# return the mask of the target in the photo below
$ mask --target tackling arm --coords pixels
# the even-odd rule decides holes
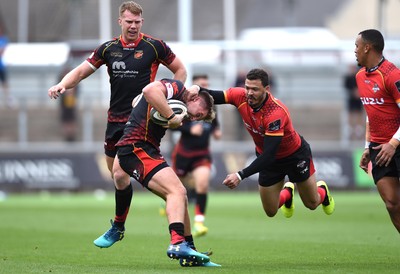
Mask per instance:
[[[200,90],[208,92],[213,98],[214,100],[214,104],[224,104],[226,103],[225,98],[224,91],[220,90],[214,90],[206,89],[202,87],[198,86]]]
[[[238,176],[239,175],[241,180],[250,176],[258,172],[259,172],[267,166],[274,162],[276,153],[279,146],[281,142],[283,137],[281,136],[265,136],[264,139],[263,153],[256,158],[251,164],[242,170],[238,172]]]

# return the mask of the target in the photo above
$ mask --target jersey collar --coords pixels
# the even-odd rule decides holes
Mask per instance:
[[[266,97],[262,103],[256,108],[252,108],[253,112],[254,113],[260,111],[260,109],[264,106],[266,101],[267,101],[269,97],[269,92],[268,94],[267,92]]]
[[[371,68],[366,68],[366,72],[369,73],[371,73],[378,69],[379,67],[385,60],[385,59],[383,55],[381,59],[377,65]]]
[[[143,33],[140,33],[138,37],[138,39],[131,43],[126,43],[123,39],[122,35],[121,34],[119,38],[123,46],[123,47],[127,48],[131,48],[136,47],[142,38],[143,37]]]

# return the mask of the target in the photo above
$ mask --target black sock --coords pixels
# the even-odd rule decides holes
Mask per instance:
[[[194,243],[193,236],[191,235],[187,236],[185,236],[185,240],[189,245],[192,249],[196,250]]]
[[[128,214],[132,199],[133,195],[133,189],[131,184],[128,184],[130,185],[126,188],[122,190],[117,190],[116,188],[115,195],[115,200],[116,204],[115,213],[115,217],[114,222],[118,227],[123,228]]]
[[[201,214],[204,215],[205,215],[207,200],[207,194],[197,194],[196,197],[196,203]]]

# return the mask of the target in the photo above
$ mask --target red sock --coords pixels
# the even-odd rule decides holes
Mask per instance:
[[[171,239],[170,243],[173,244],[178,244],[184,241],[185,241],[184,232],[184,224],[182,223],[171,223],[169,226],[170,236],[171,234]]]
[[[178,234],[176,231],[172,230],[171,233],[171,239],[170,243],[173,244],[177,244],[181,243],[186,240],[185,239],[184,236]]]
[[[279,203],[279,209],[287,200],[291,199],[291,191],[289,189],[283,188],[285,189],[281,190],[280,194]]]
[[[321,199],[320,200],[320,204],[323,202],[326,196],[326,190],[322,187],[317,187],[318,191],[319,194]]]

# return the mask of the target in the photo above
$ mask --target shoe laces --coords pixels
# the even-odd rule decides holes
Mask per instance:
[[[114,221],[110,220],[112,227],[105,233],[104,237],[107,238],[113,237],[115,234],[119,233],[119,234],[123,232],[124,231],[120,229],[112,222]]]

